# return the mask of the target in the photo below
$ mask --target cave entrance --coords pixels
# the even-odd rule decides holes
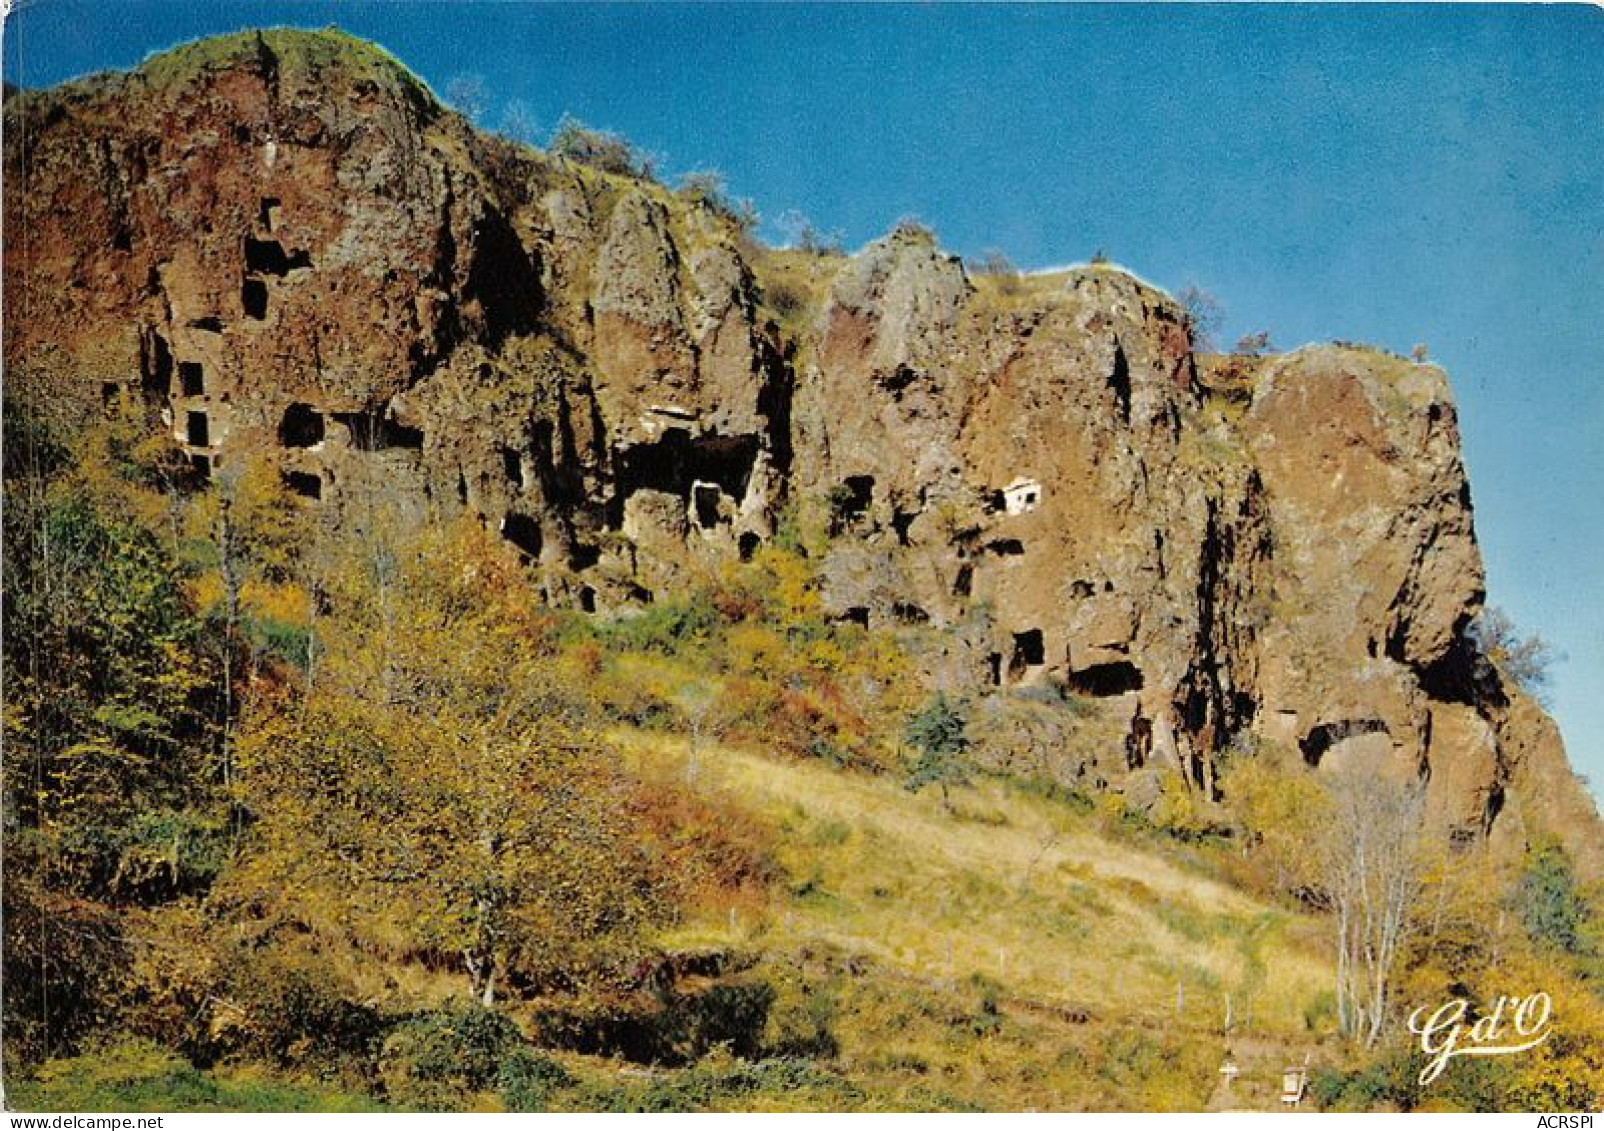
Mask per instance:
[[[1387,724],[1381,719],[1370,718],[1338,721],[1320,724],[1311,729],[1307,736],[1299,741],[1299,747],[1306,763],[1312,767],[1318,767],[1325,756],[1331,749],[1347,739],[1378,733],[1390,733]]]
[[[637,491],[654,491],[676,496],[694,508],[693,491],[700,487],[710,487],[738,502],[745,497],[758,452],[758,438],[752,435],[691,437],[686,429],[670,428],[657,440],[620,449],[616,455],[617,499],[619,504]]]
[[[1008,667],[1008,674],[1011,681],[1017,682],[1045,666],[1045,648],[1042,630],[1033,628],[1013,634],[1013,648]]]
[[[204,395],[204,372],[201,363],[192,361],[185,361],[178,364],[181,393],[186,397],[199,397]]]
[[[1145,683],[1141,672],[1133,663],[1122,661],[1091,666],[1071,673],[1067,681],[1069,688],[1079,693],[1095,697],[1111,697],[1141,690]]]
[[[159,334],[153,332],[149,334],[144,360],[144,370],[142,384],[146,397],[151,400],[161,400],[170,396],[173,365],[172,354],[165,339]]]
[[[751,562],[762,541],[758,534],[749,531],[740,535],[738,542],[738,549],[739,557],[742,562]]]
[[[309,253],[302,249],[288,254],[278,240],[258,240],[247,236],[244,242],[246,269],[252,273],[282,277],[294,270],[310,268],[311,262]]]
[[[247,277],[242,283],[241,298],[244,314],[248,319],[260,321],[265,319],[268,305],[268,291],[265,281]]]
[[[530,559],[537,559],[541,553],[542,541],[539,523],[529,516],[509,511],[501,522],[501,536]]]
[[[832,513],[833,524],[838,530],[861,520],[868,512],[872,504],[875,481],[873,475],[847,476],[831,493]]]
[[[523,473],[521,453],[516,449],[509,447],[500,448],[504,473],[508,482],[518,490],[522,490],[525,486],[525,478]]]
[[[373,411],[351,413],[333,413],[334,419],[347,429],[353,447],[358,450],[371,452],[397,448],[417,451],[423,447],[424,433],[420,430],[402,425],[390,418]]]
[[[283,477],[286,487],[296,495],[313,500],[321,500],[323,487],[321,476],[313,473],[292,470],[284,473]]]
[[[202,411],[188,411],[186,415],[186,441],[191,447],[210,447],[209,425],[207,414]]]
[[[704,530],[714,529],[720,521],[720,505],[721,493],[718,487],[712,484],[698,482],[693,485],[692,494],[692,508],[697,525]]]
[[[278,430],[279,439],[282,446],[294,448],[312,448],[325,440],[325,426],[323,414],[309,405],[302,403],[291,404],[285,412]]]

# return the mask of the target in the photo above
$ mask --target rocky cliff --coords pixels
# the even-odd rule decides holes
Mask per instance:
[[[832,613],[870,626],[923,624],[946,641],[928,678],[975,691],[1051,682],[1100,701],[1121,737],[1069,772],[1120,789],[1170,769],[1207,794],[1226,751],[1275,750],[1320,768],[1371,756],[1429,776],[1432,810],[1463,839],[1558,831],[1587,866],[1601,865],[1596,812],[1570,772],[1553,723],[1482,660],[1468,631],[1485,591],[1451,393],[1443,372],[1370,349],[1330,345],[1262,359],[1200,357],[1184,310],[1167,295],[1107,265],[1021,279],[973,278],[918,225],[905,225],[850,258],[756,247],[717,205],[478,133],[382,51],[336,34],[276,31],[208,41],[156,58],[138,70],[12,97],[6,105],[6,364],[89,409],[118,388],[138,390],[203,476],[264,456],[340,530],[380,502],[418,521],[469,511],[500,531],[553,604],[618,616],[755,551],[802,502],[822,507],[834,535],[820,565]]]

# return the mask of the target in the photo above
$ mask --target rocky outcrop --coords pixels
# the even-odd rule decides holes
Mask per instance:
[[[920,635],[930,678],[1004,701],[1014,693],[1053,689],[1096,703],[1100,743],[1058,774],[1131,790],[1167,771],[1209,796],[1226,751],[1274,752],[1319,771],[1374,754],[1430,777],[1433,811],[1461,836],[1510,835],[1547,823],[1597,866],[1594,807],[1570,774],[1553,724],[1477,658],[1468,630],[1485,590],[1451,394],[1441,371],[1365,348],[1325,346],[1267,359],[1198,359],[1184,311],[1166,295],[1106,265],[1017,280],[976,279],[911,223],[848,258],[756,249],[716,207],[476,133],[381,51],[333,33],[264,32],[210,41],[158,58],[136,72],[13,97],[6,105],[7,366],[86,406],[119,386],[143,394],[202,475],[267,458],[339,528],[379,502],[415,519],[469,512],[499,531],[555,604],[618,616],[754,552],[791,506],[821,508],[833,534],[820,567],[834,616]],[[783,282],[799,272],[815,285],[779,308]]]

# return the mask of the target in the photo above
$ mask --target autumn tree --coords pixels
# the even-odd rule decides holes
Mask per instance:
[[[159,901],[203,889],[218,867],[214,785],[208,773],[214,680],[205,645],[208,629],[188,598],[168,516],[178,468],[151,444],[138,407],[117,396],[100,413],[80,411],[20,371],[8,374],[4,414],[4,633],[5,705],[3,755],[4,817],[4,1024],[7,1061],[70,1053],[78,1038],[109,1023],[126,973],[126,943],[114,904]]]
[[[309,524],[277,470],[263,461],[251,461],[220,470],[206,490],[195,497],[188,514],[190,557],[198,575],[195,589],[202,612],[214,622],[215,630],[210,636],[219,663],[218,762],[225,789],[233,790],[237,688],[254,653],[249,637],[263,620],[260,604],[268,587],[293,581],[301,549],[309,536]]]
[[[1541,700],[1549,684],[1554,657],[1550,644],[1539,634],[1525,634],[1520,630],[1511,616],[1500,607],[1490,606],[1482,611],[1472,626],[1472,634],[1485,661],[1492,664],[1498,672],[1528,693]]]
[[[534,978],[602,959],[665,912],[655,868],[627,820],[629,787],[613,754],[587,729],[581,709],[540,645],[547,627],[521,579],[478,528],[458,527],[447,533],[395,539],[381,597],[360,560],[341,578],[322,679],[299,710],[278,709],[252,727],[241,743],[242,795],[259,820],[251,873],[261,886],[304,893],[309,913],[356,924],[375,938],[395,931],[398,919],[417,951],[456,956],[477,1000],[491,1005],[513,970]],[[387,655],[378,672],[369,660],[382,635]],[[387,694],[372,695],[376,678]]]

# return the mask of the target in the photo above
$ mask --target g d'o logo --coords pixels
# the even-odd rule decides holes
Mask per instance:
[[[1469,1006],[1467,999],[1452,999],[1425,1016],[1426,1006],[1419,1007],[1410,1016],[1408,1023],[1411,1032],[1419,1036],[1421,1049],[1430,1059],[1418,1078],[1420,1085],[1427,1085],[1439,1077],[1453,1058],[1460,1056],[1500,1056],[1517,1054],[1539,1046],[1550,1035],[1553,1010],[1551,997],[1545,992],[1538,992],[1525,997],[1499,997],[1493,1007],[1466,1030],[1465,1019]]]

